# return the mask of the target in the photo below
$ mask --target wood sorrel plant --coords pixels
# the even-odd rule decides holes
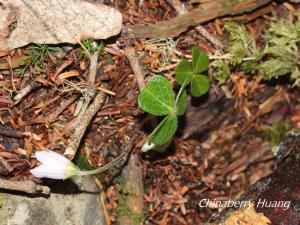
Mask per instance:
[[[138,98],[138,103],[140,108],[149,113],[156,116],[165,116],[165,117],[149,136],[148,140],[144,145],[142,149],[143,151],[147,151],[151,149],[164,150],[171,142],[178,126],[178,116],[182,116],[185,112],[187,107],[187,95],[185,89],[191,82],[191,92],[192,96],[197,97],[206,94],[209,88],[209,82],[208,78],[200,74],[204,72],[208,69],[209,60],[207,55],[197,46],[194,46],[192,50],[192,64],[186,60],[182,60],[177,66],[175,72],[176,81],[181,85],[181,87],[176,97],[174,92],[169,82],[165,77],[158,75],[155,76],[150,79],[145,87],[141,92]]]

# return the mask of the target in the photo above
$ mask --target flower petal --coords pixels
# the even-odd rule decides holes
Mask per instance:
[[[50,168],[46,165],[43,164],[29,171],[36,177],[41,178],[64,179],[65,179],[69,178],[67,176],[66,169],[63,167],[57,167],[56,169]]]
[[[36,152],[36,157],[42,164],[39,166],[29,171],[33,174],[33,175],[39,178],[65,179],[71,178],[77,176],[79,173],[79,168],[75,165],[68,159],[64,157],[64,156],[52,151],[48,150],[44,151],[42,151]]]
[[[35,153],[37,160],[43,163],[50,163],[48,162],[59,163],[65,164],[69,163],[69,160],[62,155],[53,151],[47,150],[43,151],[39,151]]]

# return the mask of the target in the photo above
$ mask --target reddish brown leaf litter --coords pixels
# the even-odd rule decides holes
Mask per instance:
[[[212,205],[204,208],[199,208],[199,202],[204,199],[230,200],[235,199],[261,178],[271,173],[274,166],[274,156],[266,139],[260,130],[279,120],[289,121],[288,130],[300,127],[298,92],[287,88],[286,85],[274,85],[262,84],[254,76],[250,77],[243,73],[232,74],[232,82],[222,89],[212,81],[212,86],[210,96],[197,101],[191,100],[186,119],[182,118],[180,127],[174,142],[165,153],[157,153],[141,154],[139,149],[145,141],[154,120],[142,112],[137,105],[137,98],[139,91],[135,75],[125,55],[126,47],[134,48],[146,75],[145,81],[154,74],[162,73],[177,87],[174,81],[174,68],[181,58],[190,58],[191,53],[188,49],[195,44],[199,45],[207,52],[211,54],[217,51],[216,47],[204,38],[194,29],[190,29],[176,39],[152,40],[126,40],[126,36],[116,37],[119,45],[107,43],[98,61],[98,72],[95,83],[96,88],[107,93],[108,97],[102,108],[96,115],[87,130],[79,148],[80,153],[95,167],[99,167],[118,155],[136,133],[139,135],[134,152],[141,155],[143,159],[145,218],[148,224],[201,224],[207,221],[221,210]],[[36,160],[31,158],[33,152],[49,148],[63,154],[76,121],[79,103],[91,92],[87,79],[89,60],[83,54],[79,46],[46,56],[43,65],[29,66],[23,76],[17,76],[14,69],[20,66],[20,59],[29,54],[25,48],[6,53],[0,53],[0,87],[0,121],[1,125],[0,138],[0,177],[10,180],[32,180],[42,182],[29,174],[29,169],[37,165]],[[125,25],[132,24],[155,23],[177,16],[171,6],[164,1],[145,1],[141,8],[134,1],[114,3],[123,13]],[[106,191],[108,216],[110,221],[116,222],[120,183],[111,177],[116,171],[110,171],[100,177]],[[259,35],[263,30],[264,21],[261,17],[246,24],[248,30],[259,40]],[[209,23],[204,26],[211,34],[223,34],[222,18]],[[16,99],[14,90],[23,90],[29,86],[29,91]],[[224,89],[232,94],[232,99],[226,99]],[[289,13],[285,6],[275,6],[281,11]]]

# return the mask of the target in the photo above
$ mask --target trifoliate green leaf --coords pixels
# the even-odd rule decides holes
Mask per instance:
[[[181,85],[186,81],[186,84],[189,84],[192,79],[193,73],[193,71],[191,63],[186,60],[181,60],[177,65],[175,71],[175,78],[177,82]]]
[[[207,70],[208,68],[209,63],[209,59],[208,55],[201,50],[198,45],[197,45],[192,48],[192,60],[193,72],[196,73],[201,73]]]
[[[200,75],[195,75],[191,83],[191,94],[195,97],[199,97],[207,93],[209,89],[209,81],[206,76]]]
[[[148,82],[145,87],[139,95],[138,99],[138,103],[141,108],[145,111],[151,114],[158,116],[166,115],[171,114],[173,113],[175,106],[174,94],[171,86],[169,82],[165,77],[157,75],[157,76],[152,77]]]
[[[176,116],[172,115],[168,115],[159,125],[152,133],[150,136],[149,141],[150,145],[152,143],[156,145],[162,145],[166,143],[172,139],[176,131],[178,125],[178,121]]]
[[[181,89],[180,90],[176,98],[175,107],[176,111],[176,115],[179,116],[183,115],[185,112],[187,107],[188,101],[187,95],[185,89],[184,91],[184,87],[182,86],[183,88]]]

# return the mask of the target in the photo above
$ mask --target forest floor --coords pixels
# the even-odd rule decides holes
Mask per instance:
[[[173,142],[165,152],[141,152],[141,148],[153,128],[154,117],[146,114],[138,107],[137,99],[140,92],[135,75],[125,53],[129,42],[121,35],[101,42],[101,46],[96,79],[96,87],[107,94],[107,99],[88,127],[74,161],[78,165],[85,168],[102,166],[119,155],[134,136],[138,134],[133,152],[141,156],[143,168],[144,200],[144,213],[143,220],[148,224],[200,224],[206,222],[221,210],[212,206],[200,208],[198,203],[203,199],[229,200],[237,198],[253,184],[273,171],[276,159],[273,151],[289,131],[294,131],[300,128],[300,117],[299,90],[285,78],[273,81],[260,81],[256,75],[239,72],[232,74],[227,82],[221,86],[212,76],[209,95],[196,99],[191,99],[186,114],[180,120],[180,125]],[[40,45],[18,49],[5,53],[1,53],[0,64],[0,178],[16,181],[23,180],[32,180],[38,183],[42,183],[28,171],[38,163],[30,156],[38,150],[49,149],[62,153],[67,145],[76,120],[77,108],[89,91],[86,76],[89,66],[89,60],[80,46],[63,49],[59,46]],[[192,27],[175,38],[161,39],[137,39],[129,46],[135,50],[135,57],[139,60],[145,75],[144,82],[154,75],[161,74],[168,78],[174,85],[174,70],[178,61],[191,54],[191,48],[197,44],[206,52],[211,55],[218,51],[217,47]],[[210,35],[218,39],[226,46],[226,33],[222,25],[231,19],[239,23],[243,23],[258,43],[273,13],[285,18],[291,18],[298,5],[286,3],[271,3],[275,10],[269,11],[246,22],[247,14],[237,18],[225,17],[215,19],[203,25]],[[177,13],[172,6],[165,1],[144,1],[141,7],[137,6],[134,1],[116,1],[115,5],[109,4],[121,11],[125,25],[134,24],[155,23],[175,17]],[[115,222],[118,215],[118,203],[123,181],[117,176],[112,176],[117,172],[112,169],[99,176],[105,191],[110,221]],[[29,85],[33,87],[30,93],[16,100],[16,94]],[[35,57],[31,64],[21,64],[18,59],[24,56]]]

